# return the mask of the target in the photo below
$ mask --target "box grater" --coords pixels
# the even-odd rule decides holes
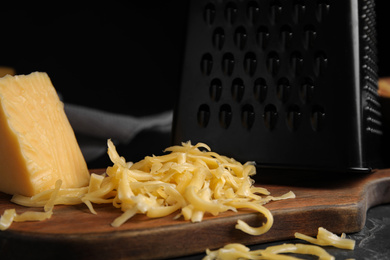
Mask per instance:
[[[375,6],[374,0],[265,0],[249,1],[195,0],[190,2],[187,37],[180,92],[175,112],[173,132],[174,143],[186,141],[207,143],[214,151],[242,161],[256,161],[258,167],[288,169],[316,169],[342,171],[368,171],[381,166],[380,143],[382,135],[380,106],[377,93]]]

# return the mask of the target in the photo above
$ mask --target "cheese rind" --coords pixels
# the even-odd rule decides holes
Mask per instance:
[[[28,75],[12,76],[8,75],[0,79],[0,191],[10,194],[18,194],[26,196],[32,196],[45,190],[54,188],[57,179],[62,179],[63,188],[88,186],[89,174],[87,166],[76,139],[72,128],[67,118],[62,104],[47,74],[39,72],[35,72]]]

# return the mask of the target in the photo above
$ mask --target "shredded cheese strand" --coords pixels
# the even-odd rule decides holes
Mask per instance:
[[[55,184],[55,187],[51,195],[50,196],[49,200],[47,202],[44,206],[44,211],[47,212],[52,211],[59,191],[62,184],[62,180],[57,180]]]
[[[353,250],[355,246],[355,241],[351,239],[345,238],[345,235],[340,237],[327,230],[324,228],[320,227],[318,230],[317,238],[315,238],[302,234],[298,232],[295,233],[295,238],[301,239],[311,243],[323,246],[333,246],[338,248],[345,249]]]
[[[11,225],[13,221],[16,214],[15,209],[6,209],[0,219],[0,230],[4,231],[4,230],[8,229]]]
[[[114,220],[111,224],[114,227],[118,227],[120,226],[137,213],[137,209],[135,208],[125,211],[122,215],[121,215]]]
[[[27,211],[19,215],[20,214],[16,214],[14,220],[12,221],[16,222],[35,221],[42,221],[51,218],[53,211],[49,210],[51,211],[41,212]]]
[[[254,203],[248,202],[241,202],[239,203],[233,202],[230,204],[236,208],[249,208],[255,210],[264,215],[266,219],[266,223],[261,226],[256,228],[254,227],[250,227],[248,224],[241,220],[238,220],[237,223],[236,228],[243,231],[244,232],[253,235],[260,235],[266,233],[272,226],[274,221],[272,213],[269,210],[262,206]]]

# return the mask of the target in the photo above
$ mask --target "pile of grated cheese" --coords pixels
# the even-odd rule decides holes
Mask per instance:
[[[14,209],[6,210],[0,220],[0,230],[7,229],[13,221],[33,221],[50,218],[54,205],[71,205],[84,203],[94,215],[98,213],[93,209],[93,204],[109,203],[124,212],[112,221],[111,226],[117,227],[123,224],[136,214],[145,214],[151,218],[163,217],[178,211],[177,218],[182,217],[193,222],[201,222],[205,214],[217,215],[228,210],[235,211],[240,208],[247,208],[252,209],[264,215],[266,221],[258,227],[252,227],[239,219],[235,228],[252,235],[258,235],[263,234],[269,230],[273,223],[273,217],[270,211],[262,205],[274,200],[295,198],[295,194],[290,192],[279,197],[273,197],[266,189],[254,186],[254,180],[250,177],[257,173],[253,161],[242,164],[235,160],[211,151],[206,144],[200,143],[193,145],[189,142],[167,148],[164,152],[171,152],[161,156],[148,156],[136,163],[126,162],[125,158],[119,156],[113,143],[108,139],[108,154],[114,165],[107,168],[104,175],[91,174],[89,186],[80,188],[61,189],[61,180],[58,180],[54,189],[44,191],[32,197],[14,195],[11,201],[18,204],[30,207],[44,207],[44,212],[24,213],[27,217],[21,218]]]

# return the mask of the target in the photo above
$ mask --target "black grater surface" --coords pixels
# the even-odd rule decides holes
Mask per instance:
[[[377,94],[375,8],[373,0],[275,0],[242,1],[193,0],[190,5],[187,39],[181,86],[174,122],[174,143],[185,141],[206,143],[215,151],[242,161],[256,161],[260,167],[323,169],[340,171],[369,170],[380,166],[381,117]]]

